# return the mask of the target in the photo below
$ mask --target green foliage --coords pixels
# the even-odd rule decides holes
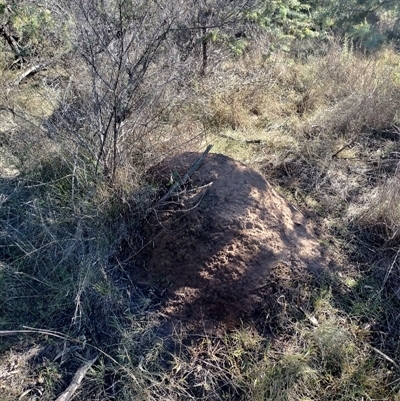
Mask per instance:
[[[0,0],[0,16],[2,20],[2,25],[7,27],[6,35],[1,36],[5,45],[11,46],[14,57],[22,61],[34,56],[48,57],[53,55],[64,48],[67,42],[68,37],[68,33],[65,28],[66,22],[69,17],[65,14],[55,13],[51,7],[55,5],[49,3],[25,1],[15,1],[10,4]]]
[[[31,5],[25,5],[18,8],[12,19],[13,26],[21,38],[21,42],[27,46],[37,46],[40,42],[46,30],[50,28],[54,27],[54,21],[50,11],[47,9],[36,8]]]
[[[0,15],[3,15],[6,9],[6,5],[7,6],[4,0],[0,0]]]
[[[315,35],[313,28],[313,22],[310,16],[310,6],[297,0],[276,0],[270,1],[264,1],[262,6],[251,14],[250,18],[259,24],[267,30],[278,34],[294,38],[300,38],[311,37]]]
[[[324,0],[320,1],[310,0],[263,0],[262,5],[250,14],[250,19],[263,27],[268,31],[275,34],[278,38],[287,42],[294,38],[299,39],[337,35],[350,40],[359,47],[369,50],[377,48],[383,44],[391,41],[400,42],[400,2],[396,1],[368,0]]]
[[[330,31],[338,35],[349,38],[357,44],[367,49],[373,49],[388,41],[400,39],[399,27],[400,19],[400,3],[397,1],[367,0],[326,0],[322,1],[310,1],[308,2],[312,10],[312,16],[321,33],[327,33]]]

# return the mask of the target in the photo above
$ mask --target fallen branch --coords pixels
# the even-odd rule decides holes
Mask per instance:
[[[73,378],[70,385],[67,388],[56,400],[57,401],[69,401],[80,386],[86,374],[89,369],[96,361],[98,357],[99,356],[96,356],[92,359],[87,361],[78,369]]]
[[[194,173],[196,171],[199,169],[204,159],[211,149],[213,145],[208,145],[206,149],[203,153],[190,168],[180,181],[179,179],[170,189],[157,203],[159,204],[164,202],[172,197],[181,186],[187,182]]]
[[[14,80],[13,85],[14,85],[18,86],[22,81],[28,77],[33,75],[45,69],[49,65],[45,64],[38,64],[36,65],[31,67],[18,76],[16,80]]]
[[[18,76],[13,82],[14,83],[12,84],[17,86],[25,79],[36,74],[41,71],[42,71],[46,69],[51,65],[53,64],[69,52],[70,51],[66,51],[51,59],[43,63],[37,64],[29,68]]]

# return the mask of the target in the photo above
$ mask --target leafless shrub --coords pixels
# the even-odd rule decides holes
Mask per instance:
[[[164,12],[160,6],[152,5],[139,1],[131,4],[123,1],[103,4],[84,1],[71,6],[70,12],[75,22],[74,39],[80,43],[80,53],[76,60],[76,80],[72,82],[71,96],[60,103],[60,107],[47,124],[49,131],[70,141],[86,151],[88,157],[94,161],[96,170],[100,170],[107,176],[114,177],[118,166],[122,165],[137,147],[143,151],[144,143],[159,122],[159,117],[166,106],[163,101],[167,86],[174,80],[175,74],[172,74],[165,53],[161,48],[171,27],[172,21],[171,16]]]
[[[119,168],[132,162],[138,164],[155,157],[154,152],[160,142],[169,142],[175,146],[190,139],[190,132],[183,138],[177,138],[167,122],[171,119],[171,113],[179,105],[184,105],[187,100],[186,89],[199,72],[203,75],[209,66],[212,54],[210,50],[216,30],[224,30],[240,20],[253,1],[234,1],[227,4],[217,1],[171,3],[166,1],[154,2],[143,0],[120,0],[113,2],[94,2],[85,0],[75,4],[69,4],[67,8],[73,23],[72,39],[79,49],[74,60],[75,77],[71,82],[69,96],[60,99],[59,106],[47,123],[50,134],[70,143],[67,148],[78,146],[96,169],[113,181]],[[198,60],[202,60],[200,69],[193,68]]]

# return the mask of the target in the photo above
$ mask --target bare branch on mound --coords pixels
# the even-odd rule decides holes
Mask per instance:
[[[213,146],[213,145],[209,144],[203,153],[190,168],[180,181],[179,179],[170,189],[157,203],[158,204],[162,203],[171,198],[183,184],[185,184],[190,178],[200,167],[204,159],[207,155]]]
[[[87,361],[78,369],[73,378],[70,385],[67,388],[56,400],[57,401],[68,401],[72,398],[74,394],[81,384],[86,374],[89,369],[96,361],[98,357],[98,355],[97,354],[94,358]]]

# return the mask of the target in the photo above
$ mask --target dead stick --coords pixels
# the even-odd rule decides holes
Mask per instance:
[[[193,174],[194,172],[198,170],[202,163],[204,159],[211,149],[213,145],[208,145],[206,149],[197,161],[194,163],[183,177],[183,178],[174,184],[170,189],[157,203],[161,203],[164,202],[173,196],[180,186],[181,186],[187,182]]]
[[[396,362],[391,358],[378,349],[372,346],[371,345],[371,349],[386,360],[391,363],[398,369],[400,369],[399,363],[398,365],[397,362]]]
[[[354,138],[333,154],[331,156],[332,159],[338,156],[339,154],[340,153],[347,148],[353,145],[355,142],[357,138],[358,137]]]
[[[259,139],[250,140],[240,139],[235,138],[225,134],[219,133],[218,136],[225,138],[229,140],[243,143],[250,144],[259,144],[263,143],[263,140]]]
[[[89,369],[96,361],[98,357],[99,356],[96,356],[92,359],[87,361],[78,369],[73,378],[70,385],[67,388],[56,400],[57,401],[67,401],[71,399],[76,391],[78,389],[82,382],[86,374]]]
[[[37,329],[26,326],[22,326],[26,329],[24,330],[12,330],[0,331],[0,337],[5,336],[23,334],[39,334],[46,335],[80,344],[83,344],[83,341],[75,339],[64,334],[56,331],[44,329]],[[90,347],[98,352],[103,355],[114,363],[127,373],[136,383],[138,381],[130,370],[116,360],[111,356],[97,347],[88,343],[85,345]]]
[[[52,59],[40,64],[35,65],[31,67],[25,71],[16,78],[13,83],[15,85],[19,85],[22,81],[28,77],[36,74],[41,71],[46,69],[68,53],[68,51],[60,54]]]

